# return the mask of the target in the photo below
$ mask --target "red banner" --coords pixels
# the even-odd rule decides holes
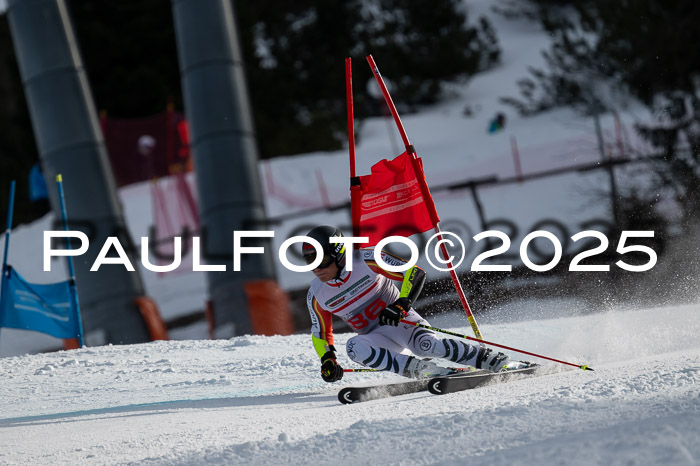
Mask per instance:
[[[363,247],[374,246],[382,239],[388,236],[409,236],[432,229],[439,220],[429,190],[424,197],[419,181],[424,175],[420,158],[413,160],[409,154],[405,152],[391,161],[385,159],[374,165],[371,170],[371,174],[360,177],[361,196],[359,202],[359,236],[369,236],[369,244],[363,244]]]

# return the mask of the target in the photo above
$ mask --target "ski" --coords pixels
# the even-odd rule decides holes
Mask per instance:
[[[533,374],[539,366],[534,364],[525,368],[494,373],[486,370],[477,370],[464,374],[436,377],[428,379],[408,381],[362,387],[346,387],[340,390],[338,394],[339,401],[344,404],[350,404],[397,396],[429,390],[430,393],[439,395],[472,389],[491,381],[503,382],[514,376]]]
[[[442,395],[472,389],[491,381],[501,383],[519,375],[531,375],[540,367],[536,364],[532,364],[531,366],[520,369],[516,369],[500,372],[481,371],[465,375],[460,374],[451,376],[436,377],[429,380],[428,387],[428,391],[433,394]]]
[[[347,387],[340,390],[338,394],[339,401],[344,404],[351,404],[361,402],[396,396],[424,391],[428,389],[429,380],[409,380],[409,381],[362,387]]]

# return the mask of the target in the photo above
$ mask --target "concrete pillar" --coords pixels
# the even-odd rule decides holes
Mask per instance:
[[[136,343],[150,340],[147,328],[133,300],[145,293],[139,272],[130,272],[120,265],[104,265],[95,273],[89,270],[108,236],[119,236],[121,244],[126,247],[128,237],[95,107],[70,20],[65,0],[9,0],[7,13],[33,127],[50,193],[51,203],[56,219],[61,218],[55,181],[56,174],[62,173],[70,229],[84,230],[91,240],[89,251],[74,261],[85,334],[88,343]],[[140,256],[129,253],[133,265]]]
[[[213,264],[226,264],[226,272],[208,272],[208,286],[217,328],[215,336],[222,338],[253,332],[244,284],[256,280],[274,279],[273,253],[268,240],[244,242],[244,246],[265,246],[266,254],[244,255],[240,272],[232,272],[233,230],[264,229],[265,214],[257,167],[257,151],[240,50],[236,33],[234,14],[230,0],[172,0],[186,116],[190,124],[191,148],[193,152],[200,206],[200,218],[203,229],[207,255]]]

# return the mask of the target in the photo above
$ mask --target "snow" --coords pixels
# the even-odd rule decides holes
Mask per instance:
[[[468,456],[468,464],[697,464],[700,452],[700,352],[698,306],[681,306],[539,320],[528,315],[524,321],[482,324],[484,335],[500,343],[571,361],[589,363],[596,372],[586,372],[542,361],[546,375],[444,396],[423,393],[344,406],[335,398],[341,386],[399,379],[391,374],[347,374],[342,382],[328,385],[320,379],[318,361],[307,335],[265,337],[244,335],[230,340],[157,342],[126,346],[110,346],[6,358],[0,361],[0,430],[0,464],[312,464],[463,464]],[[431,322],[467,334],[463,316],[453,313]],[[343,354],[339,361],[348,368],[353,365]],[[342,346],[350,334],[340,334],[337,342]]]
[[[36,333],[3,329],[0,335],[0,440],[0,464],[412,464],[528,465],[533,464],[691,465],[700,463],[700,303],[648,309],[633,302],[625,309],[601,309],[591,315],[577,298],[521,300],[476,317],[486,340],[595,368],[592,373],[525,356],[543,365],[544,375],[445,396],[422,393],[343,406],[335,398],[339,389],[350,384],[370,384],[400,380],[395,374],[349,373],[340,383],[324,384],[319,375],[319,362],[307,334],[267,337],[246,335],[227,340],[207,340],[203,322],[171,332],[172,341],[124,346],[115,345],[33,354],[60,346],[58,340]],[[526,76],[526,67],[540,65],[547,38],[540,28],[525,21],[507,20],[489,12],[495,2],[468,0],[471,19],[488,14],[498,32],[504,64],[467,82],[451,86],[452,99],[403,118],[406,129],[424,162],[430,187],[488,176],[513,177],[511,136],[517,140],[524,173],[600,160],[592,122],[563,109],[524,119],[499,102],[500,97],[516,94],[516,80]],[[584,221],[609,218],[609,207],[596,196],[606,188],[605,174],[587,173],[481,189],[479,194],[490,219],[509,218],[516,226],[510,252],[516,251],[522,238],[539,220],[555,218],[567,228],[569,236],[583,229]],[[326,189],[330,204],[348,201],[346,150],[263,161],[260,165],[268,213],[273,217],[322,205],[322,189]],[[205,275],[200,273],[153,274],[139,268],[149,296],[154,297],[167,320],[202,309],[206,296]],[[13,229],[10,261],[30,282],[45,283],[64,279],[65,271],[57,259],[51,273],[41,271],[41,232],[51,228],[51,216]],[[478,219],[468,191],[434,193],[444,229],[468,238],[480,230]],[[386,129],[395,130],[384,118],[366,121],[357,151],[358,172],[363,175],[380,158],[398,156]],[[124,188],[119,193],[132,237],[146,236],[152,217],[148,183]],[[347,212],[333,210],[286,221],[276,231],[276,247],[302,225],[320,223],[349,224]],[[471,335],[463,313],[454,312],[430,318],[432,325]],[[308,285],[309,276],[277,269],[281,285],[288,290]],[[500,110],[508,115],[506,130],[493,136],[485,132],[490,118]],[[615,143],[614,119],[609,114],[601,120],[607,142]],[[354,79],[368,72],[364,61],[354,60]],[[627,129],[638,118],[632,110],[620,115]],[[336,344],[340,349],[351,334],[336,335]],[[342,350],[339,363],[354,367]],[[477,253],[473,247],[466,268]],[[468,105],[474,116],[463,116]]]

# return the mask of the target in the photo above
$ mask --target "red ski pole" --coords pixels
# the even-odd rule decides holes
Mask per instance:
[[[595,370],[586,365],[580,365],[556,359],[530,352],[483,340],[478,339],[446,330],[402,319],[401,322],[407,324],[454,336],[468,340],[474,341],[489,345],[524,354],[543,359],[579,368],[585,371],[591,371]]]

